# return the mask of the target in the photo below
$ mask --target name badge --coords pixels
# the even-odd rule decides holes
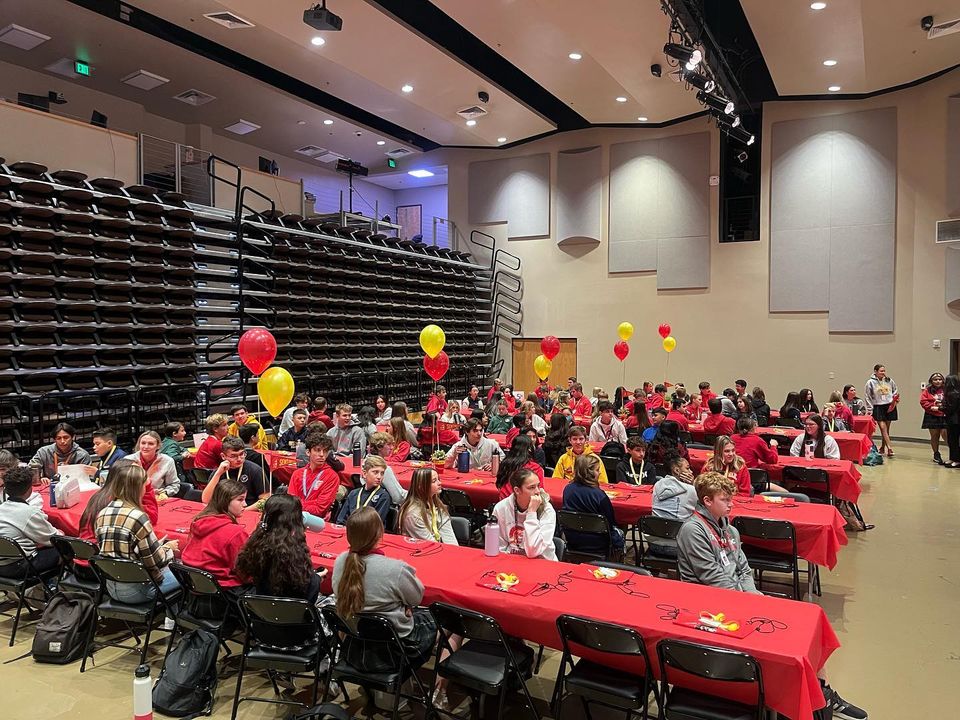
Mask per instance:
[[[721,565],[725,567],[729,565],[729,559],[726,553],[721,548],[720,555],[720,559]]]

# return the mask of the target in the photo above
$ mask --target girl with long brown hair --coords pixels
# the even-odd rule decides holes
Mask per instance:
[[[111,466],[101,487],[90,499],[81,516],[78,536],[82,539],[96,543],[96,538],[94,526],[97,516],[101,510],[116,499],[113,490],[113,483],[119,474],[133,472],[127,468],[133,467],[131,463],[119,461]],[[145,482],[143,489],[140,506],[154,525],[157,521],[159,512],[155,494],[151,485]]]
[[[737,487],[737,494],[749,496],[753,494],[749,471],[743,458],[738,455],[735,443],[727,435],[720,435],[715,442],[713,455],[706,463],[702,472],[717,472],[733,481]]]
[[[408,439],[406,425],[406,421],[403,417],[395,416],[389,420],[389,433],[393,441],[393,453],[387,458],[388,462],[405,462],[408,458],[410,453],[411,445]]]
[[[402,534],[415,539],[428,540],[457,545],[457,540],[452,528],[449,511],[440,498],[442,487],[438,473],[433,468],[421,468],[414,471],[407,497],[400,509],[398,525]]]
[[[245,509],[246,487],[236,480],[224,478],[217,485],[209,502],[191,523],[189,535],[182,552],[181,559],[184,564],[210,572],[224,589],[242,588],[243,583],[233,570],[241,549],[248,539],[248,532],[236,521]]]

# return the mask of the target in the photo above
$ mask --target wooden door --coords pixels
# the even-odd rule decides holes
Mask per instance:
[[[525,393],[532,392],[538,384],[538,379],[533,368],[533,363],[537,356],[541,354],[540,346],[541,338],[515,338],[512,342],[512,361],[513,375],[512,380],[515,390],[520,390]],[[577,340],[573,338],[560,338],[560,353],[552,360],[553,366],[549,380],[551,385],[566,388],[568,377],[576,375],[577,367]]]

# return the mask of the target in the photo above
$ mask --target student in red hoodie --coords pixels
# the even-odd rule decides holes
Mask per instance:
[[[437,385],[434,393],[431,394],[426,405],[425,412],[440,415],[446,410],[446,388],[442,385]]]
[[[716,393],[712,392],[710,383],[706,381],[701,381],[698,386],[700,393],[700,401],[701,407],[705,408],[705,409],[709,407],[709,400],[716,397]]]
[[[666,394],[666,386],[662,384],[656,384],[653,394],[649,398],[647,405],[648,411],[651,411],[659,407],[667,407]]]
[[[756,432],[757,424],[752,418],[742,417],[737,420],[736,425],[737,433],[729,437],[734,446],[737,455],[743,459],[748,470],[752,468],[761,468],[761,464],[774,465],[778,463],[777,440],[771,440],[769,446]],[[786,492],[786,489],[774,483],[770,483],[769,490],[779,492]]]
[[[322,422],[328,430],[333,427],[333,421],[327,411],[327,402],[324,397],[319,396],[314,399],[312,409],[308,417],[308,425],[315,422]]]
[[[683,431],[688,432],[689,430],[689,422],[687,417],[682,410],[684,404],[682,399],[678,398],[671,401],[670,406],[671,408],[665,419],[674,421],[678,423]]]
[[[234,572],[236,559],[248,538],[248,533],[237,521],[246,507],[246,487],[234,480],[225,478],[218,483],[208,504],[195,518],[191,524],[189,534],[181,554],[181,561],[186,565],[210,572],[226,592],[237,597],[249,590]]]
[[[929,378],[926,387],[922,390],[919,401],[924,413],[921,428],[929,430],[931,448],[933,452],[933,461],[939,464],[944,464],[939,449],[941,439],[946,441],[946,417],[943,409],[944,401],[944,376],[938,372],[934,372]]]
[[[713,456],[707,461],[701,472],[717,472],[733,481],[737,488],[737,495],[751,496],[753,492],[749,471],[743,458],[737,454],[736,446],[728,436],[720,435],[715,443]]]
[[[327,463],[327,457],[332,452],[333,442],[328,436],[321,434],[312,434],[307,437],[305,444],[308,452],[309,464],[295,472],[290,482],[288,493],[302,501],[304,523],[308,529],[322,530],[329,515],[331,507],[335,500],[345,497],[348,489],[341,482],[340,476]]]
[[[735,429],[735,420],[722,414],[722,404],[719,398],[713,396],[709,401],[708,405],[711,414],[704,419],[702,426],[704,434],[717,435],[731,435]]]

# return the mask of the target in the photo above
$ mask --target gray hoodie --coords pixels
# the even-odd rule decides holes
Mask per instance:
[[[697,503],[697,496],[695,488],[692,484],[685,483],[671,475],[667,475],[657,481],[653,489],[653,497],[652,512],[653,516],[682,520],[686,520],[692,515]]]
[[[677,537],[679,574],[682,581],[759,594],[755,586],[751,569],[741,547],[739,532],[724,518],[718,523],[704,506],[698,503],[695,514],[684,523]]]

